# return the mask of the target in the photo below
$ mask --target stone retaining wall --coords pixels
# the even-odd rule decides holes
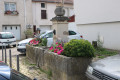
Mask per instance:
[[[42,48],[34,47],[27,45],[26,52],[26,56],[33,62],[37,64],[37,66],[45,70],[51,70],[52,72],[52,80],[87,80],[85,76],[85,72],[87,68],[87,66],[91,61],[91,59],[85,58],[81,58],[77,57],[77,58],[62,56],[64,55],[58,55],[52,52],[47,51],[45,48]]]

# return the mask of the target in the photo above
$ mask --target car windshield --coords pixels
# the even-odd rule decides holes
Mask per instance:
[[[40,36],[46,33],[47,32],[43,32],[38,36]]]
[[[0,34],[0,38],[2,39],[6,39],[13,38],[15,37],[11,34],[13,33],[6,33],[4,34]]]

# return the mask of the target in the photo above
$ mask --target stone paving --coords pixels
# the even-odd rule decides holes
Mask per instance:
[[[37,80],[51,80],[47,78],[49,78],[47,74],[43,73],[37,66],[36,68],[36,65],[32,63],[24,56],[20,56],[20,60],[19,58],[20,62],[20,72],[25,75],[31,78],[32,79],[37,78]],[[16,69],[16,57],[15,56],[12,58],[13,62],[13,69]]]
[[[36,67],[36,65],[31,62],[26,58],[25,54],[23,54],[17,51],[17,48],[7,48],[6,52],[7,50],[7,63],[9,66],[9,49],[11,49],[12,55],[12,68],[16,70],[17,70],[17,66],[16,62],[17,64],[16,55],[20,54],[18,55],[20,55],[19,57],[20,63],[19,61],[20,65],[20,72],[25,75],[31,78],[32,79],[37,78],[37,80],[50,80],[50,77],[39,69],[40,68]],[[2,51],[0,48],[0,60],[2,60]]]

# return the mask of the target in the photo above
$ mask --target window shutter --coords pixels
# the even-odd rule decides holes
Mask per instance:
[[[41,10],[41,19],[47,19],[46,10]]]

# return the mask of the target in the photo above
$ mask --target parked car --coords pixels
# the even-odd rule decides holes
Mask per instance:
[[[86,72],[87,77],[92,80],[120,80],[120,54],[118,55],[117,55],[105,58],[92,63],[88,66],[88,68]]]
[[[35,37],[43,38],[47,38],[47,46],[50,47],[53,43],[53,30],[49,30],[49,31],[44,32],[37,36]],[[81,35],[77,32],[70,30],[69,29],[68,41],[72,40],[73,39],[83,39],[83,36]]]
[[[12,69],[4,63],[5,62],[0,61],[0,80],[33,80],[28,77],[13,69]]]
[[[30,43],[28,42],[30,41],[34,38],[29,38],[24,40],[23,40],[18,43],[17,46],[17,51],[24,53],[26,52],[26,44]]]
[[[16,47],[16,39],[14,35],[10,32],[0,32],[0,46],[4,46],[3,45]]]
[[[53,30],[48,30],[50,31],[47,31],[35,36],[35,37],[40,38],[47,38],[47,46],[50,47],[53,43]],[[17,46],[17,50],[20,52],[21,52],[25,53],[26,51],[26,44],[28,44],[30,40],[34,39],[32,38],[28,38],[30,39],[26,39],[19,42]],[[69,36],[68,37],[69,41],[72,39],[83,39],[83,36],[76,32],[71,30],[69,30]]]

